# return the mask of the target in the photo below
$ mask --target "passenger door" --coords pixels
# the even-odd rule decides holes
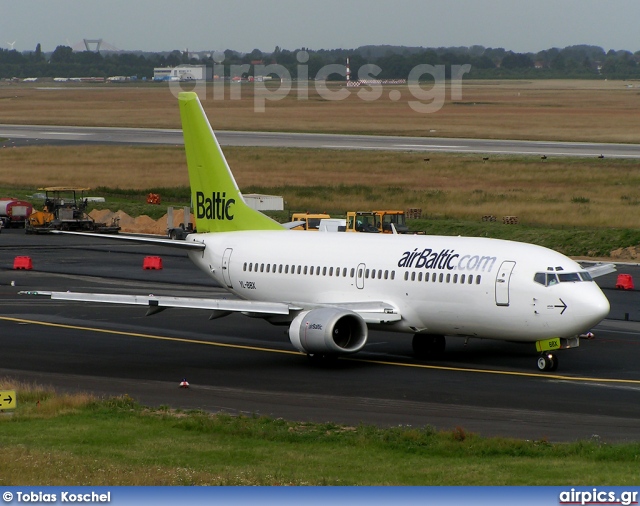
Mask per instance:
[[[496,305],[501,306],[509,306],[510,301],[509,296],[510,277],[515,266],[516,262],[512,261],[503,261],[497,274],[495,284],[495,295]]]

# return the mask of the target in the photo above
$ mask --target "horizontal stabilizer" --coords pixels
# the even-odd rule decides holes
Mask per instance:
[[[174,240],[166,238],[147,236],[118,234],[116,235],[110,235],[90,233],[65,231],[52,231],[51,233],[59,234],[85,236],[86,237],[94,237],[102,239],[108,239],[141,243],[150,244],[178,249],[203,250],[205,249],[205,244],[200,242],[187,240]]]

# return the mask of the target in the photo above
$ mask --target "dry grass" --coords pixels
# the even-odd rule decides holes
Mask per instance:
[[[96,401],[95,397],[91,395],[83,393],[71,395],[69,394],[56,394],[53,387],[40,385],[31,383],[18,382],[9,378],[0,378],[0,390],[14,390],[18,393],[17,398],[17,402],[18,406],[17,417],[40,418],[48,418],[76,411]]]
[[[214,101],[210,84],[203,104],[215,129],[326,132],[340,132],[448,137],[510,138],[525,139],[639,143],[640,139],[640,117],[637,113],[640,100],[640,91],[635,82],[633,89],[620,81],[597,81],[545,80],[541,81],[464,81],[461,100],[452,101],[448,90],[445,105],[437,114],[418,114],[408,106],[408,100],[415,100],[407,86],[386,87],[381,98],[374,101],[362,101],[353,90],[346,101],[323,100],[310,82],[308,100],[298,100],[295,89],[282,100],[266,102],[266,112],[254,112],[254,89],[252,85],[233,85],[234,92],[242,95],[240,100],[231,100],[228,86],[224,101]],[[104,85],[83,86],[61,85],[59,89],[43,89],[43,85],[5,85],[0,86],[0,123],[180,128],[179,115],[176,100],[166,84],[140,86]],[[400,90],[402,99],[394,102],[389,99],[391,89]],[[332,85],[333,92],[341,85]]]
[[[501,216],[514,215],[527,223],[605,227],[638,228],[640,221],[640,166],[633,160],[559,158],[542,161],[536,157],[494,156],[484,164],[481,155],[431,154],[429,163],[423,162],[424,154],[411,153],[229,147],[225,151],[239,185],[245,192],[254,191],[283,195],[289,210],[342,212],[357,209],[419,207],[429,216],[477,219],[486,214]],[[160,147],[86,146],[72,147],[32,147],[0,151],[0,165],[3,169],[3,183],[24,189],[39,186],[67,184],[141,189],[188,185],[186,165],[182,148]]]
[[[2,169],[2,183],[6,186],[32,187],[59,186],[86,186],[90,187],[105,186],[113,188],[149,188],[161,186],[188,186],[188,179],[184,148],[160,147],[138,147],[77,145],[61,147],[57,146],[41,146],[0,150],[0,165]]]

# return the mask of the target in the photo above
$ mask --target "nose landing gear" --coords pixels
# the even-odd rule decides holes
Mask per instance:
[[[552,372],[557,370],[558,364],[558,360],[555,354],[549,353],[544,353],[538,358],[537,363],[538,369],[541,371],[547,371]]]

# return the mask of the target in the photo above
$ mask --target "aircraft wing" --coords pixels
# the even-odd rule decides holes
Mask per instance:
[[[392,306],[383,302],[357,302],[333,304],[317,304],[253,301],[234,299],[212,299],[168,296],[118,294],[71,292],[42,291],[22,291],[21,295],[46,296],[53,300],[146,306],[148,308],[147,315],[154,314],[168,308],[179,308],[200,309],[213,311],[212,317],[224,316],[233,312],[240,312],[250,316],[287,315],[308,309],[323,307],[333,307],[350,310],[360,315],[366,323],[375,324],[388,323],[401,320],[401,316]]]
[[[402,320],[402,315],[393,306],[387,303],[379,301],[371,301],[367,302],[352,302],[346,303],[318,304],[312,307],[335,307],[352,311],[358,314],[363,318],[366,323],[371,324],[376,324],[389,323]],[[306,303],[304,308],[309,308]]]
[[[129,235],[122,234],[112,235],[92,233],[64,231],[55,230],[50,232],[55,234],[74,235],[89,237],[94,237],[102,239],[106,239],[151,244],[185,250],[189,249],[204,250],[205,248],[205,244],[200,242],[181,240],[175,240],[153,236]]]
[[[46,291],[26,291],[19,294],[47,296],[53,300],[59,300],[145,306],[149,307],[151,314],[167,308],[183,308],[200,309],[227,312],[242,312],[258,314],[289,314],[291,309],[301,309],[285,303],[238,300],[234,299],[211,299],[167,296],[114,294]]]
[[[585,268],[585,269],[591,276],[593,278],[599,277],[616,271],[617,269],[614,263],[607,263],[605,264],[601,263],[597,263]]]

